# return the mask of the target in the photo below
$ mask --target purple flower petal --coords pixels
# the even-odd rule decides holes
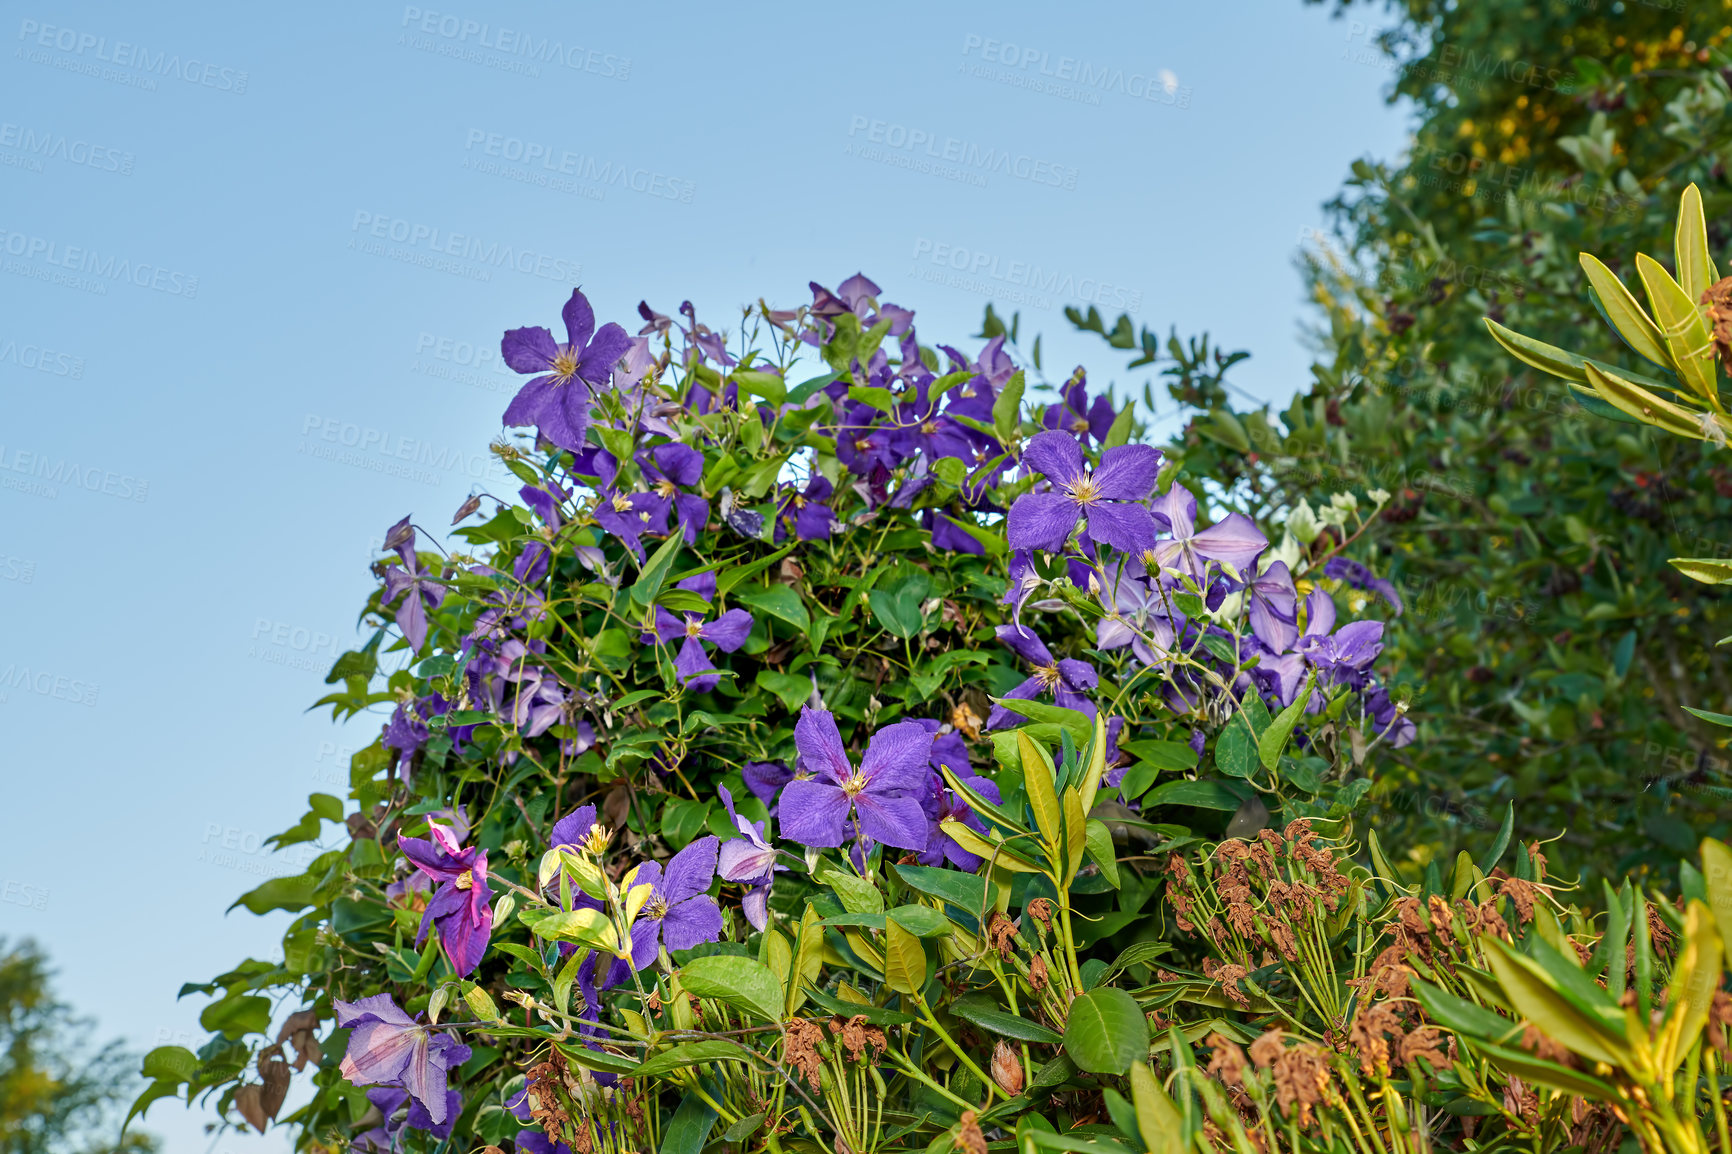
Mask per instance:
[[[562,310],[562,318],[565,324],[570,345],[575,349],[581,349],[588,344],[595,330],[594,310],[581,290],[575,289]]]
[[[1025,493],[1014,502],[1009,512],[1007,523],[1008,542],[1012,549],[1040,549],[1051,551],[1062,549],[1083,508],[1070,497],[1060,493]]]
[[[671,905],[662,922],[662,942],[669,951],[689,949],[701,943],[719,940],[723,930],[723,923],[719,907],[708,894]]]
[[[701,630],[699,636],[715,644],[725,652],[733,652],[746,641],[754,622],[753,617],[747,610],[736,608],[728,611],[716,620],[705,625]]]
[[[1221,521],[1193,536],[1195,552],[1207,558],[1230,563],[1242,572],[1248,571],[1257,557],[1268,545],[1267,539],[1250,519],[1242,514],[1235,512],[1229,514]]]
[[[1038,636],[1024,626],[1008,624],[996,627],[995,633],[998,640],[1032,665],[1039,667],[1051,666],[1054,660],[1051,653]]]
[[[720,840],[712,834],[694,841],[683,849],[668,862],[661,886],[661,892],[670,905],[681,903],[707,891],[714,876]]]
[[[816,848],[838,847],[845,841],[845,825],[850,807],[849,799],[838,786],[817,780],[793,780],[785,788],[780,796],[779,819],[783,836],[801,845]]]
[[[1128,554],[1138,554],[1154,546],[1158,530],[1154,518],[1148,509],[1139,504],[1106,502],[1090,505],[1086,511],[1088,531],[1091,538]]]
[[[597,811],[595,805],[587,805],[579,808],[556,822],[551,831],[551,846],[567,845],[578,846],[583,844],[596,820]]]
[[[502,338],[501,351],[505,363],[517,373],[524,374],[545,372],[552,364],[559,351],[557,343],[548,329],[538,326],[528,326],[507,331]]]
[[[891,790],[921,790],[926,783],[933,739],[933,734],[917,721],[904,721],[879,729],[872,737],[862,759],[861,771],[868,781],[867,791],[875,795]]]
[[[1195,535],[1196,500],[1194,496],[1184,485],[1174,482],[1166,493],[1157,498],[1153,504],[1155,514],[1166,519],[1170,526],[1170,531],[1176,540],[1187,540]]]
[[[1153,492],[1161,465],[1162,454],[1160,450],[1148,445],[1137,444],[1121,446],[1107,450],[1102,456],[1100,464],[1093,472],[1092,477],[1101,496],[1110,500],[1143,501]]]
[[[851,777],[852,769],[833,716],[829,711],[804,706],[795,728],[795,745],[809,772],[826,777],[832,785],[839,785]],[[788,832],[784,817],[784,834]],[[840,845],[839,841],[829,844]]]
[[[1079,442],[1069,433],[1058,431],[1047,431],[1038,434],[1030,440],[1023,454],[1024,467],[1045,475],[1055,486],[1061,486],[1082,477],[1085,469],[1085,459]]]
[[[915,797],[886,795],[867,790],[854,798],[861,831],[865,836],[885,845],[918,852],[926,848],[930,828],[919,802]]]
[[[593,386],[600,387],[607,384],[615,365],[630,349],[633,340],[620,325],[611,322],[601,327],[585,350],[577,373],[578,377]]]

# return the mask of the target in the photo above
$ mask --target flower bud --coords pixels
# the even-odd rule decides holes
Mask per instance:
[[[1017,1054],[1007,1042],[1001,1040],[996,1043],[989,1071],[994,1081],[1007,1095],[1014,1097],[1020,1093],[1024,1084],[1023,1069]]]

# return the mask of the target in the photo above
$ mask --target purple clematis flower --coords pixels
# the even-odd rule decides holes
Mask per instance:
[[[1050,492],[1027,493],[1017,499],[1008,515],[1008,538],[1011,549],[1060,550],[1080,520],[1092,539],[1131,554],[1154,546],[1157,528],[1150,511],[1141,504],[1154,490],[1162,452],[1148,445],[1125,445],[1105,451],[1097,468],[1089,470],[1079,442],[1067,432],[1047,431],[1036,435],[1029,443],[1023,458],[1025,466],[1046,476],[1053,486]]]
[[[775,812],[781,790],[796,777],[795,773],[781,762],[748,762],[743,768],[742,773],[746,786],[757,799]]]
[[[630,493],[611,488],[600,493],[593,514],[597,523],[608,532],[622,541],[641,562],[648,556],[640,538],[645,534],[661,535],[666,533],[671,503],[650,492]]]
[[[1345,557],[1337,556],[1330,558],[1323,567],[1324,575],[1332,579],[1342,581],[1354,588],[1378,594],[1390,603],[1398,617],[1404,610],[1402,599],[1392,582],[1376,577],[1370,568],[1359,562]]]
[[[435,1139],[442,1140],[448,1137],[462,1109],[461,1095],[455,1090],[446,1090],[446,1117],[442,1123],[434,1123],[427,1109],[404,1090],[392,1086],[367,1091],[366,1098],[383,1116],[383,1123],[355,1137],[352,1149],[379,1154],[397,1154],[405,1149],[402,1130],[409,1129],[427,1132]]]
[[[816,775],[808,780],[792,780],[782,792],[780,813],[784,836],[809,847],[839,847],[850,832],[850,813],[857,832],[879,843],[918,852],[926,847],[928,825],[919,797],[927,787],[933,735],[917,722],[904,720],[875,732],[857,769],[850,763],[832,713],[804,706],[796,726],[795,742],[806,768]]]
[[[802,492],[791,492],[777,504],[774,537],[776,544],[786,539],[790,521],[795,535],[799,541],[826,540],[831,536],[835,519],[834,512],[828,503],[834,492],[833,484],[820,473],[813,473]]]
[[[1091,436],[1098,441],[1104,441],[1117,415],[1110,401],[1105,395],[1097,396],[1090,405],[1085,379],[1080,368],[1067,384],[1062,393],[1062,402],[1048,407],[1043,418],[1043,426],[1048,429],[1069,431],[1085,441]]]
[[[930,820],[927,848],[919,856],[920,865],[941,866],[945,860],[971,874],[979,869],[983,859],[964,849],[942,830],[943,821],[953,818],[984,836],[987,831],[981,819],[956,792],[944,786],[941,778],[934,774],[935,784],[928,801],[927,810]],[[1000,804],[1002,800],[998,785],[989,779],[964,773],[957,776],[962,783],[995,805]]]
[[[704,460],[702,453],[688,445],[676,442],[658,445],[651,452],[651,460],[639,459],[646,482],[650,483],[652,496],[663,503],[662,524],[667,522],[667,507],[670,502],[689,545],[695,543],[698,531],[706,525],[709,517],[709,502],[701,496],[679,491],[680,486],[696,486],[702,479]]]
[[[675,661],[675,668],[687,688],[699,693],[711,690],[721,679],[703,643],[708,642],[729,653],[738,649],[746,640],[754,623],[754,617],[745,609],[731,609],[715,620],[707,623],[697,614],[683,614],[683,620],[659,605],[656,612],[654,633],[645,633],[641,639],[648,645],[653,638],[670,645],[676,638],[684,637],[684,641]]]
[[[353,1002],[333,1001],[338,1026],[353,1030],[339,1070],[352,1085],[400,1085],[423,1108],[431,1125],[445,1124],[452,1115],[447,1080],[448,1069],[468,1061],[472,1050],[449,1034],[417,1021],[396,1005],[389,994],[382,993]]]
[[[1084,692],[1098,685],[1098,673],[1088,663],[1073,659],[1055,659],[1042,641],[1025,627],[1017,625],[1000,625],[996,631],[998,639],[1034,667],[1032,676],[1004,696],[1008,698],[1030,700],[1045,692],[1053,692],[1058,705],[1094,716],[1097,708]],[[995,705],[984,727],[989,730],[1020,723],[1020,717],[1001,705]]]
[[[633,889],[644,884],[652,885],[652,893],[631,929],[631,967],[639,972],[655,960],[660,945],[671,951],[689,949],[701,943],[719,940],[723,927],[720,909],[708,892],[717,865],[718,839],[711,834],[690,843],[669,861],[664,875],[662,864],[650,860],[635,868],[621,888]],[[616,962],[616,970],[625,963]]]
[[[1236,512],[1230,513],[1221,521],[1200,532],[1195,529],[1196,503],[1194,495],[1184,486],[1176,482],[1154,504],[1155,513],[1169,522],[1172,537],[1155,545],[1152,563],[1163,568],[1176,569],[1199,581],[1203,578],[1205,560],[1212,560],[1230,563],[1242,573],[1250,572],[1255,559],[1269,543],[1248,517]]]
[[[422,566],[415,550],[415,532],[407,515],[387,532],[386,547],[397,551],[403,563],[401,567],[393,566],[384,570],[385,590],[382,601],[387,604],[406,593],[395,614],[396,622],[413,649],[418,651],[425,642],[428,626],[427,611],[441,606],[445,595],[445,588],[435,580],[432,572]]]
[[[475,970],[486,950],[492,929],[491,890],[487,883],[487,859],[485,851],[475,847],[463,848],[451,830],[435,822],[429,821],[430,840],[398,836],[399,848],[420,871],[440,885],[427,907],[416,940],[418,946],[424,941],[431,926],[438,929],[439,941],[459,978]]]
[[[501,347],[503,359],[515,372],[540,374],[524,385],[505,410],[503,422],[513,426],[536,426],[541,437],[563,449],[575,451],[583,449],[595,390],[607,384],[614,365],[627,352],[632,340],[622,327],[611,322],[596,330],[594,312],[582,291],[575,289],[562,312],[569,342],[558,345],[548,329],[534,325],[505,332]]]

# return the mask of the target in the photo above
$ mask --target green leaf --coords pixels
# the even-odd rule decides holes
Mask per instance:
[[[882,914],[885,910],[883,896],[871,882],[854,874],[835,869],[829,869],[817,874],[815,880],[833,890],[848,913]]]
[[[944,901],[963,911],[979,917],[983,909],[991,909],[990,889],[992,884],[985,877],[962,873],[956,870],[914,865],[893,865],[892,869],[911,888]]]
[[[1230,812],[1238,810],[1244,799],[1219,782],[1204,780],[1167,782],[1142,796],[1141,805],[1144,811],[1156,805],[1177,805]]]
[[[1086,843],[1088,855],[1100,868],[1102,874],[1116,890],[1120,887],[1120,882],[1115,849],[1110,829],[1100,820],[1091,818],[1086,821]]]
[[[1145,1061],[1138,1061],[1131,1068],[1131,1088],[1136,1122],[1145,1150],[1153,1154],[1181,1154],[1185,1146],[1183,1139],[1185,1128],[1177,1107]]]
[[[914,589],[904,588],[893,594],[885,589],[874,589],[869,592],[868,599],[874,618],[881,627],[896,637],[908,639],[919,633],[924,623],[921,607],[921,598]]]
[[[1732,727],[1732,715],[1703,710],[1688,706],[1681,706],[1685,711],[1700,719],[1721,727]]]
[[[1134,429],[1134,416],[1135,402],[1130,402],[1116,416],[1102,444],[1104,450],[1127,444]]]
[[[1124,1075],[1132,1063],[1147,1056],[1149,1036],[1146,1018],[1139,1004],[1125,991],[1111,987],[1092,989],[1072,1001],[1063,1041],[1065,1050],[1080,1069],[1094,1073]]]
[[[206,1007],[200,1014],[199,1021],[202,1027],[213,1032],[220,1032],[231,1041],[237,1041],[247,1034],[262,1034],[269,1028],[271,1015],[271,1001],[263,996],[237,994],[228,995]]]
[[[155,1047],[143,1057],[140,1072],[144,1077],[178,1083],[190,1082],[195,1077],[199,1063],[196,1055],[188,1048],[172,1045]]]
[[[1009,441],[1020,426],[1020,410],[1025,388],[1025,379],[1023,370],[1017,370],[1008,380],[992,406],[993,427],[1001,441]]]
[[[1035,1073],[1025,1092],[1030,1092],[1059,1085],[1068,1080],[1078,1072],[1078,1068],[1068,1055],[1061,1053],[1043,1064]]]
[[[731,376],[749,394],[763,399],[773,406],[780,406],[786,398],[786,381],[778,374],[762,370],[741,368],[734,371]]]
[[[1493,844],[1481,860],[1480,871],[1488,876],[1498,863],[1509,844],[1513,833],[1513,801],[1507,804],[1505,817]]]
[[[1522,1024],[1503,1017],[1415,977],[1409,981],[1420,1003],[1430,1017],[1450,1030],[1466,1036],[1494,1041],[1501,1041],[1520,1031]]]
[[[257,916],[277,909],[297,911],[311,904],[319,879],[303,874],[286,877],[272,878],[238,898],[228,909],[242,905]]]
[[[1615,1103],[1621,1101],[1617,1089],[1609,1083],[1561,1065],[1539,1059],[1522,1050],[1473,1041],[1471,1047],[1484,1055],[1499,1068],[1527,1082],[1591,1099]]]
[[[1170,943],[1163,942],[1145,941],[1134,943],[1123,950],[1097,981],[1095,985],[1104,985],[1118,974],[1137,964],[1144,964],[1171,951]]]
[[[586,1045],[555,1041],[554,1045],[568,1061],[587,1069],[626,1075],[631,1074],[638,1064],[636,1059],[607,1051],[589,1049]]]
[[[887,415],[893,414],[895,409],[895,398],[888,389],[879,387],[859,386],[851,386],[848,391],[848,395],[851,400],[862,402]]]
[[[787,556],[794,548],[796,544],[791,543],[773,553],[749,563],[720,570],[717,574],[717,590],[719,595],[725,595],[737,586]]]
[[[1255,770],[1260,743],[1251,730],[1246,714],[1242,709],[1231,717],[1217,739],[1215,749],[1215,763],[1224,774],[1243,779],[1249,779]]]
[[[1514,953],[1501,941],[1488,936],[1481,939],[1487,961],[1503,992],[1517,1011],[1544,1033],[1579,1055],[1616,1066],[1626,1066],[1631,1054],[1621,1028],[1615,1029],[1607,1022],[1597,1021],[1581,1011],[1560,993],[1556,984],[1560,974],[1550,974],[1532,959]]]
[[[905,1025],[917,1020],[911,1015],[881,1007],[844,1000],[808,985],[807,994],[815,1004],[832,1014],[847,1017],[862,1015],[872,1024],[882,1026]]]
[[[950,935],[955,928],[943,914],[931,907],[917,904],[905,904],[889,910],[887,915],[909,932],[921,938],[936,938]]]
[[[1702,871],[1707,894],[1707,900],[1723,940],[1723,956],[1732,958],[1732,850],[1716,839],[1706,838],[1701,844]]]
[[[1046,702],[1007,697],[990,699],[1012,712],[1038,723],[1054,724],[1068,731],[1079,747],[1087,743],[1093,732],[1093,721],[1086,714]]]
[[[991,1034],[1017,1040],[1047,1044],[1059,1044],[1064,1040],[1058,1033],[1043,1025],[992,1006],[983,996],[969,996],[952,1003],[951,1010],[956,1016],[981,1027]]]
[[[680,1103],[665,1128],[659,1154],[700,1154],[718,1117],[716,1110],[697,1094],[687,1094],[681,1097]]]
[[[633,1077],[648,1077],[660,1075],[689,1066],[723,1060],[730,1060],[750,1063],[753,1054],[734,1042],[723,1039],[710,1039],[678,1044],[651,1057],[631,1072]]]
[[[764,588],[738,594],[735,599],[747,605],[760,609],[788,623],[803,633],[810,630],[811,624],[809,615],[798,593],[790,586],[778,584]]]
[[[792,405],[800,405],[836,380],[839,374],[832,372],[809,379],[789,391],[784,402]]]
[[[712,955],[691,960],[680,969],[680,982],[684,989],[702,998],[711,998],[750,1012],[772,1022],[779,1022],[784,1001],[782,985],[767,966],[753,958],[728,955]]]
[[[1624,374],[1604,371],[1593,365],[1585,367],[1588,380],[1597,394],[1609,404],[1639,421],[1685,438],[1704,439],[1704,431],[1697,413],[1666,400],[1626,379]]]
[[[1187,771],[1195,768],[1199,761],[1198,755],[1187,742],[1159,740],[1139,740],[1120,743],[1119,748],[1162,771]]]
[[[776,696],[790,713],[796,712],[813,694],[813,684],[807,676],[763,670],[756,675],[755,682],[759,687],[767,690]]]
[[[654,602],[670,569],[683,544],[683,536],[676,532],[667,538],[648,559],[643,566],[637,581],[630,587],[630,598],[639,605],[648,606]]]
[[[925,984],[927,973],[927,958],[920,938],[903,928],[899,922],[892,918],[886,924],[884,944],[884,977],[886,985],[900,993],[916,996]]]
[[[1272,770],[1276,767],[1295,727],[1310,699],[1315,675],[1308,675],[1305,684],[1292,703],[1282,710],[1258,739],[1258,754],[1264,768]]]
[[[722,1135],[723,1140],[730,1143],[739,1142],[755,1134],[761,1126],[765,1116],[765,1112],[761,1111],[740,1118],[727,1128]]]

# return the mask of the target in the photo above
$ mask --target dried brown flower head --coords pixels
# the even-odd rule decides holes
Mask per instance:
[[[1253,1041],[1249,1048],[1248,1055],[1258,1070],[1267,1070],[1284,1051],[1283,1032],[1277,1028],[1268,1031]]]
[[[1701,296],[1699,303],[1705,306],[1705,317],[1712,331],[1712,338],[1716,355],[1724,365],[1732,365],[1732,277],[1725,277],[1708,287]]]
[[[1030,967],[1030,984],[1033,990],[1038,991],[1045,989],[1050,983],[1048,969],[1043,958],[1036,956],[1032,961]]]
[[[822,1060],[818,1047],[824,1036],[823,1028],[817,1020],[795,1019],[787,1023],[784,1032],[784,1060],[793,1069],[804,1077],[813,1090],[821,1089]]]
[[[1247,1061],[1244,1051],[1236,1044],[1215,1031],[1206,1040],[1212,1051],[1207,1073],[1216,1077],[1226,1086],[1236,1086],[1241,1084]]]
[[[1027,912],[1043,927],[1050,931],[1053,913],[1053,904],[1048,898],[1038,897],[1027,903]]]
[[[986,935],[989,946],[1003,957],[1009,957],[1017,930],[1014,923],[1002,913],[995,911],[987,918]]]
[[[974,1110],[965,1110],[961,1116],[956,1136],[954,1148],[966,1154],[987,1154],[988,1146]]]
[[[1020,1059],[1016,1051],[1005,1040],[999,1040],[995,1045],[990,1066],[990,1073],[994,1081],[1007,1095],[1014,1097],[1020,1093],[1024,1084],[1024,1073]]]

